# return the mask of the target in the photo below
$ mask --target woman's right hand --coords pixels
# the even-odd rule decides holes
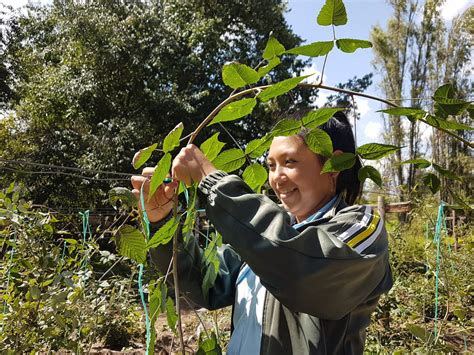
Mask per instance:
[[[149,200],[148,195],[151,177],[155,169],[148,167],[143,169],[142,175],[136,175],[131,177],[131,181],[133,188],[132,192],[137,198],[139,207],[141,210],[140,193],[143,183],[144,205],[149,221],[153,223],[161,220],[167,216],[172,210],[174,206],[173,199],[175,191],[178,186],[178,181],[173,181],[169,183],[164,183],[160,185],[154,194]]]

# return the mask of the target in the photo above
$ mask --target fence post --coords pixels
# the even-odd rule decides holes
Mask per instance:
[[[381,218],[383,219],[385,214],[385,206],[384,197],[379,195],[377,199],[377,207]]]
[[[454,250],[457,251],[458,249],[458,239],[456,233],[456,214],[455,209],[452,209],[452,214],[451,212],[452,220],[452,232],[454,240]]]

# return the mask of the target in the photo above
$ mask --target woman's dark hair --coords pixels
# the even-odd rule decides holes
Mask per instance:
[[[333,146],[333,150],[340,150],[343,152],[355,153],[356,150],[355,141],[351,126],[346,115],[342,112],[338,111],[326,123],[318,127],[327,133],[331,138]],[[358,171],[362,166],[359,157],[356,157],[355,164],[349,169],[341,171],[337,178],[336,193],[341,194],[348,205],[353,205],[362,192],[362,185],[358,178]],[[306,135],[311,131],[307,129],[303,129],[298,135],[304,139]],[[322,163],[324,163],[326,159],[320,156]],[[293,116],[301,116],[301,112]],[[300,118],[304,116],[294,118]]]

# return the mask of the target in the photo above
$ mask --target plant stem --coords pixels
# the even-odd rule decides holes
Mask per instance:
[[[181,318],[180,295],[179,285],[178,280],[178,241],[179,229],[178,227],[173,238],[173,280],[175,291],[175,304],[176,310],[178,317],[177,324],[177,328],[180,340],[181,350],[182,354],[185,355],[185,349],[183,335],[182,325]],[[178,188],[173,197],[174,201],[174,205],[173,214],[175,218],[177,215],[178,197]]]

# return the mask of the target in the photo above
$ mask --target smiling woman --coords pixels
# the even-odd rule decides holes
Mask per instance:
[[[363,353],[365,339],[365,332],[380,295],[392,287],[392,278],[388,262],[387,237],[383,221],[372,207],[353,205],[360,191],[360,184],[356,175],[361,163],[357,160],[353,167],[338,173],[320,173],[325,158],[312,152],[305,142],[305,132],[298,135],[274,138],[268,155],[269,183],[281,201],[283,208],[263,195],[256,194],[239,177],[217,170],[198,148],[191,144],[183,148],[174,160],[172,170],[173,178],[188,183],[199,182],[199,188],[207,201],[206,208],[207,216],[221,234],[225,243],[219,249],[219,271],[214,285],[206,295],[201,288],[202,280],[206,272],[202,262],[203,254],[196,241],[192,239],[183,244],[179,255],[180,289],[199,305],[211,309],[233,305],[233,333],[227,350],[227,354],[294,354]],[[335,154],[355,151],[354,140],[350,126],[344,114],[338,113],[320,128],[331,137]],[[145,207],[151,211],[153,202],[162,208],[160,218],[155,219],[154,228],[158,228],[167,220],[165,216],[173,207],[164,203],[170,186],[163,185]],[[171,245],[152,250],[153,261],[165,272],[171,257]],[[146,177],[134,177],[132,181],[136,194],[143,183],[147,184]]]

